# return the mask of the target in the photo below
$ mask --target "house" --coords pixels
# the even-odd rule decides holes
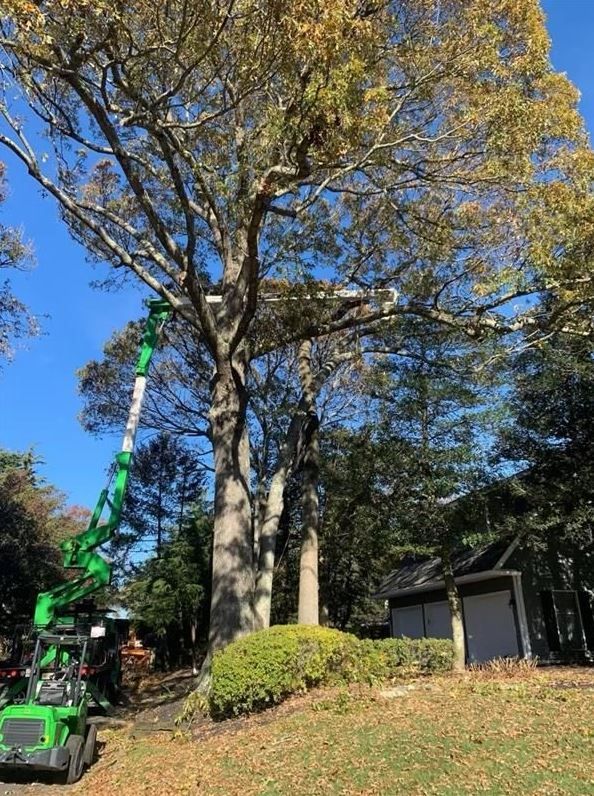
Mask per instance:
[[[494,541],[481,547],[462,550],[453,559],[454,576],[462,600],[468,662],[480,662],[499,657],[516,656],[529,658],[536,656],[541,660],[594,662],[594,560],[578,550],[563,549],[552,541],[548,543],[518,538]],[[450,618],[440,559],[409,556],[384,579],[375,597],[388,601],[391,635],[395,637],[451,637]]]

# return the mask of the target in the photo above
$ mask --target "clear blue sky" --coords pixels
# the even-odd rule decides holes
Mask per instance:
[[[46,478],[65,492],[73,503],[92,506],[103,484],[106,469],[119,444],[118,438],[94,439],[82,430],[76,418],[81,406],[77,393],[76,371],[90,359],[99,356],[104,342],[115,329],[141,313],[142,293],[131,288],[119,293],[107,293],[92,289],[88,283],[101,275],[101,269],[93,270],[85,260],[84,251],[70,239],[59,219],[53,200],[42,198],[34,183],[17,163],[2,152],[2,158],[7,160],[10,196],[2,217],[4,223],[21,226],[35,245],[37,265],[34,271],[14,278],[14,289],[36,314],[49,316],[43,321],[44,335],[30,342],[0,374],[0,447],[18,450],[33,447],[45,461],[42,471]],[[544,6],[549,18],[549,29],[553,42],[552,58],[556,68],[567,73],[582,92],[581,108],[590,130],[594,132],[594,52],[592,36],[594,29],[594,0],[545,0]]]

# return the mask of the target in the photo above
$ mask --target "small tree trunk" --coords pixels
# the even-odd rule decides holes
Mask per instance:
[[[245,369],[240,363],[220,362],[211,386],[212,399],[210,418],[214,459],[215,480],[211,610],[210,615],[209,653],[250,632],[253,628],[253,601],[254,593],[252,525],[249,483],[249,445],[246,428],[246,393],[244,385]]]
[[[302,495],[303,499],[303,518],[298,607],[298,624],[319,625],[319,619],[318,540],[319,518],[318,483],[319,479],[319,447],[318,422],[317,417],[312,419],[311,429],[309,431],[304,454]]]
[[[198,675],[197,656],[197,627],[195,619],[190,620],[190,633],[191,655],[192,671],[193,675]]]
[[[463,671],[465,667],[465,635],[462,610],[462,603],[454,576],[451,559],[451,552],[449,548],[444,546],[441,552],[442,563],[444,575],[444,579],[450,612],[454,653],[454,660],[453,667],[455,671]]]
[[[284,505],[284,492],[288,476],[292,467],[303,422],[303,412],[301,406],[292,419],[279,455],[279,460],[270,484],[264,516],[259,533],[259,556],[254,605],[255,629],[269,628],[270,620],[276,546],[278,528]]]
[[[259,564],[256,582],[254,606],[254,622],[256,630],[269,627],[270,621],[272,592],[276,546],[277,532],[284,505],[284,491],[289,467],[281,466],[275,473],[272,479],[266,503],[265,517],[260,530],[259,559]]]
[[[293,416],[280,452],[276,470],[272,478],[267,499],[264,519],[260,528],[259,543],[259,557],[256,581],[255,610],[255,628],[265,628],[269,626],[270,620],[277,533],[284,505],[284,490],[295,459],[304,424],[308,416],[315,412],[316,395],[321,385],[342,359],[342,355],[328,361],[314,379],[311,364],[312,340],[305,340],[299,345],[298,360],[298,367],[302,393],[298,408]]]

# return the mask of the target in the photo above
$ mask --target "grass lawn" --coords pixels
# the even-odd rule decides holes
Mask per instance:
[[[202,728],[194,738],[172,738],[171,733],[153,733],[133,737],[125,730],[104,732],[101,758],[70,793],[131,794],[220,794],[224,796],[324,794],[439,794],[443,796],[466,794],[594,794],[594,669],[550,669],[515,677],[477,673],[417,681],[410,690],[397,689],[391,694],[375,689],[321,692],[300,698],[267,714]]]

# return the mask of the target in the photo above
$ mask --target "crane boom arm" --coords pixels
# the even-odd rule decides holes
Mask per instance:
[[[101,492],[87,528],[81,533],[61,543],[65,567],[83,570],[79,576],[38,595],[34,615],[34,627],[39,628],[48,627],[58,616],[60,611],[110,583],[112,567],[95,549],[113,538],[119,526],[125,497],[148,371],[153,354],[158,342],[160,330],[171,314],[172,310],[169,304],[161,300],[148,301],[149,313],[145,327],[139,356],[137,361],[135,384],[121,451],[116,454],[110,480],[107,487]],[[106,506],[110,510],[106,521],[100,522]]]

